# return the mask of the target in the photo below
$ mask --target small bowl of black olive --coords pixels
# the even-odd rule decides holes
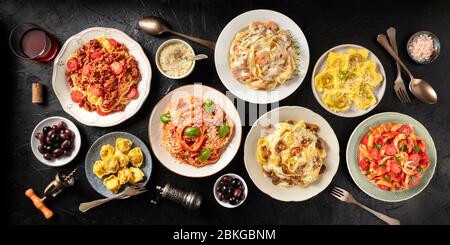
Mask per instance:
[[[248,193],[248,189],[246,184],[243,178],[236,174],[232,173],[228,173],[218,178],[214,185],[214,189],[213,190],[216,201],[221,205],[227,208],[234,208],[239,206],[246,200]]]
[[[66,118],[56,116],[45,119],[38,124],[33,131],[31,138],[31,147],[34,154],[39,161],[49,166],[55,167],[62,166],[72,161],[80,150],[81,142],[81,136],[75,124]]]

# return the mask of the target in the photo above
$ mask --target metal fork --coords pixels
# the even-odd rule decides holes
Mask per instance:
[[[394,90],[401,103],[405,104],[407,103],[411,103],[411,101],[408,94],[403,80],[401,76],[401,71],[400,66],[398,62],[396,62],[397,72],[397,76],[394,83]],[[394,27],[390,27],[386,30],[389,40],[390,44],[393,49],[398,56],[398,51],[396,37],[396,30]]]
[[[135,186],[130,186],[126,187],[126,189],[120,193],[114,195],[110,197],[96,200],[88,202],[82,203],[79,205],[79,209],[81,212],[85,212],[93,208],[101,205],[112,200],[117,199],[124,197],[135,196],[143,193],[147,191],[144,185],[137,185]]]
[[[331,195],[333,196],[339,200],[347,203],[351,203],[356,205],[366,210],[385,222],[390,225],[400,225],[400,221],[396,219],[390,217],[377,211],[371,209],[362,204],[355,200],[353,196],[350,193],[343,189],[335,186],[332,188]]]

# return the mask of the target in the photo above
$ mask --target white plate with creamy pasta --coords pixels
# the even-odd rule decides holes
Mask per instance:
[[[195,84],[180,87],[172,91],[160,100],[151,113],[148,128],[149,139],[152,150],[159,161],[168,169],[177,174],[188,177],[204,177],[212,175],[220,171],[230,163],[238,151],[241,142],[242,128],[239,115],[233,103],[223,94],[217,90],[207,86]],[[216,115],[214,124],[211,124],[211,115]]]
[[[227,89],[239,98],[249,102],[263,104],[278,102],[290,95],[299,87],[306,75],[309,63],[309,47],[305,36],[299,26],[287,16],[271,10],[252,10],[238,16],[228,23],[222,31],[218,39],[215,50],[215,66],[220,79]]]
[[[292,106],[280,107],[268,112],[260,117],[253,125],[246,138],[244,148],[244,160],[246,169],[250,177],[254,183],[261,191],[275,199],[286,202],[291,201],[303,201],[312,198],[324,190],[331,182],[338,169],[339,163],[339,143],[333,130],[326,120],[316,113],[304,107]],[[284,183],[276,181],[272,176],[267,175],[265,165],[259,162],[258,149],[268,127],[276,127],[276,125],[284,122],[289,122],[289,124],[295,124],[298,122],[314,125],[317,129],[317,137],[322,139],[326,155],[323,161],[324,169],[321,169],[317,179],[312,182],[310,181],[305,182],[302,176],[301,183],[292,183],[295,185],[285,185]],[[294,139],[291,143],[286,143],[289,149],[296,144]],[[281,159],[284,159],[285,150],[280,151]],[[308,162],[303,169],[304,173],[307,173],[306,169]],[[308,144],[314,146],[314,141]],[[292,152],[287,151],[292,158]],[[283,166],[285,160],[281,160],[283,164],[279,164]],[[304,153],[306,148],[301,147]],[[276,149],[271,148],[273,153]]]
[[[88,126],[107,127],[113,126],[121,123],[133,116],[141,107],[149,94],[152,74],[150,63],[143,50],[138,43],[123,32],[117,29],[100,27],[93,27],[82,31],[69,38],[62,47],[58,55],[55,59],[53,67],[52,84],[53,89],[64,111],[80,122]],[[121,103],[121,108],[101,116],[91,104],[83,108],[82,103],[77,102],[77,96],[74,96],[74,86],[69,83],[67,73],[76,71],[78,69],[84,76],[84,69],[87,63],[78,62],[78,66],[72,67],[76,62],[71,62],[74,56],[79,49],[94,40],[100,38],[104,39],[126,47],[127,51],[127,55],[134,57],[139,74],[140,80],[133,86],[134,93],[134,97],[125,103]],[[120,62],[114,62],[107,66],[111,66],[111,70],[115,77],[120,78],[117,73],[125,74],[128,69],[126,65],[121,67],[115,66]],[[103,91],[104,88],[97,90],[93,88],[90,93],[96,95],[105,101],[108,99],[102,94],[112,94],[115,90]],[[94,59],[101,54],[97,49],[95,53],[87,51],[89,58]],[[120,96],[122,80],[118,79],[119,83],[116,90]],[[97,84],[103,84],[101,80]],[[86,107],[92,107],[88,111]],[[86,99],[90,95],[85,95]],[[107,52],[102,53],[107,55]],[[103,95],[98,94],[99,92]]]

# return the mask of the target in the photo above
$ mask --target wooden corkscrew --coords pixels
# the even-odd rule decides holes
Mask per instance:
[[[45,204],[46,201],[52,199],[56,197],[69,187],[73,186],[75,183],[74,173],[76,172],[77,168],[76,168],[67,175],[61,172],[57,173],[54,180],[48,185],[44,191],[44,197],[40,198],[39,195],[38,197],[32,188],[26,190],[25,194],[33,203],[36,208],[41,211],[46,219],[50,219],[54,214]]]

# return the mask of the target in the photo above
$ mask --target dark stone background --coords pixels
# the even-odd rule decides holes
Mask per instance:
[[[153,155],[154,169],[148,188],[168,182],[200,192],[204,198],[204,205],[199,212],[190,212],[172,203],[163,202],[158,206],[150,205],[151,193],[126,200],[112,202],[83,214],[78,211],[78,203],[100,198],[87,182],[83,167],[77,173],[78,185],[49,204],[57,215],[52,221],[45,221],[24,195],[25,189],[32,187],[41,194],[58,169],[43,166],[32,154],[29,142],[32,130],[38,122],[49,116],[66,116],[76,123],[82,134],[83,146],[75,161],[62,169],[84,166],[84,157],[89,146],[99,137],[109,132],[121,130],[135,134],[148,144],[147,131],[148,118],[154,106],[172,82],[158,73],[154,63],[154,55],[159,44],[172,36],[152,37],[136,28],[136,21],[143,15],[155,15],[164,17],[175,30],[212,40],[216,40],[222,29],[232,18],[248,10],[266,8],[281,12],[294,20],[303,30],[309,43],[311,54],[309,73],[298,90],[280,102],[280,106],[287,105],[297,105],[307,107],[320,114],[331,124],[338,137],[341,148],[341,162],[333,183],[350,191],[359,200],[368,206],[401,220],[403,224],[450,224],[450,170],[449,131],[450,111],[449,82],[450,72],[450,27],[449,2],[429,1],[414,2],[374,1],[361,2],[353,1],[228,1],[107,1],[99,0],[86,2],[66,1],[0,1],[0,20],[3,69],[5,76],[2,80],[3,119],[7,121],[3,133],[7,159],[2,161],[1,173],[3,181],[2,203],[6,206],[6,222],[10,224],[384,224],[379,220],[364,210],[340,202],[324,192],[305,202],[285,203],[274,200],[259,191],[248,177],[243,162],[243,146],[231,163],[222,171],[211,177],[200,179],[192,179],[173,174],[158,163]],[[52,64],[37,64],[15,58],[8,49],[8,34],[13,26],[23,22],[34,22],[51,31],[62,44],[71,36],[86,28],[97,26],[113,27],[122,30],[140,43],[152,63],[153,75],[150,95],[139,112],[125,123],[111,128],[98,128],[81,125],[63,111],[51,87]],[[345,147],[352,130],[364,119],[374,113],[396,111],[412,116],[425,125],[433,137],[438,151],[438,162],[435,175],[428,187],[419,195],[410,200],[398,203],[385,203],[371,198],[358,189],[352,180],[345,165]],[[318,57],[329,48],[344,43],[354,43],[367,47],[381,59],[387,74],[387,89],[384,97],[376,109],[364,116],[351,119],[337,117],[324,110],[314,98],[311,89],[311,70]],[[385,31],[391,25],[397,27],[401,55],[416,76],[430,81],[439,94],[439,102],[435,105],[425,105],[414,99],[412,104],[404,106],[395,97],[393,90],[395,63],[375,40],[376,35]],[[212,186],[217,176],[227,172],[234,172],[244,176],[249,186],[249,198],[240,208],[226,209],[216,203],[212,194]],[[439,36],[443,49],[438,60],[428,65],[415,65],[407,56],[405,49],[406,42],[410,35],[419,30],[429,30]],[[198,63],[193,74],[180,82],[175,83],[174,87],[199,81],[225,92],[225,88],[216,75],[212,51],[193,43],[196,52],[209,54],[210,59]],[[31,83],[37,80],[46,85],[46,105],[35,105],[31,103]],[[243,131],[243,140],[249,129],[247,125]]]

